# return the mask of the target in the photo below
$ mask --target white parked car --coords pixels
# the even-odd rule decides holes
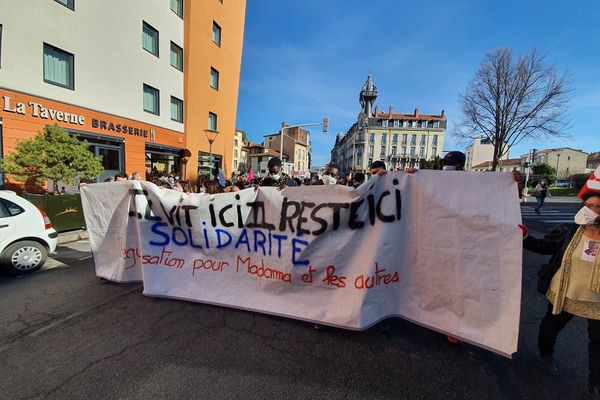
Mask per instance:
[[[10,191],[0,190],[0,266],[13,275],[18,275],[36,271],[44,265],[48,254],[54,251],[57,245],[58,233],[53,229],[50,221],[46,214],[35,207],[32,203]]]

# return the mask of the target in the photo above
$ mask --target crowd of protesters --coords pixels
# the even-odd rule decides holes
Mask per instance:
[[[542,266],[539,273],[538,291],[548,299],[548,307],[539,329],[538,343],[541,369],[552,376],[560,374],[553,355],[558,334],[574,316],[582,317],[588,322],[588,393],[592,399],[600,399],[600,255],[600,166],[591,177],[578,195],[583,201],[583,205],[572,223],[562,225],[541,239],[529,235],[526,226],[520,224],[524,239],[524,248],[538,253],[552,255],[550,261]],[[241,175],[226,182],[221,171],[212,179],[199,180],[193,189],[188,181],[182,181],[173,174],[163,174],[152,181],[162,188],[188,193],[192,191],[209,194],[225,193],[252,187],[263,186],[280,188],[298,186],[341,184],[355,189],[366,181],[366,175],[360,172],[345,178],[341,177],[338,165],[328,164],[320,178],[316,173],[305,179],[291,177],[282,171],[282,161],[278,158],[272,158],[268,164],[268,174],[261,178],[250,178]],[[454,151],[448,153],[443,160],[444,170],[464,171],[465,157],[463,152]],[[535,210],[538,214],[543,205],[543,199],[549,195],[546,183],[542,181],[535,190],[538,201]],[[385,164],[381,161],[374,161],[370,167],[370,176],[383,175],[387,173]],[[134,172],[130,177],[123,173],[116,174],[110,181],[121,181],[129,179],[140,180],[140,175]],[[512,171],[520,191],[522,187],[522,178],[518,172]],[[384,335],[390,327],[383,321],[378,326]],[[452,344],[461,344],[459,339],[450,336],[446,339]],[[408,168],[404,172],[415,173],[416,169]],[[320,325],[316,324],[315,329],[325,329]]]

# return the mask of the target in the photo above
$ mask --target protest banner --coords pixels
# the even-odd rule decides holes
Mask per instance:
[[[522,240],[517,189],[511,174],[487,174],[467,172],[421,171],[414,174],[389,173],[369,181],[355,191],[342,186],[311,186],[285,189],[263,188],[213,195],[186,194],[161,188],[146,182],[106,183],[87,185],[82,189],[82,199],[97,275],[118,282],[142,281],[145,295],[189,300],[288,317],[348,329],[363,330],[388,317],[397,316],[509,357],[517,350],[521,289]]]

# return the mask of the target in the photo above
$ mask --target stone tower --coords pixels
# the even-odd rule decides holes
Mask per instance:
[[[373,116],[372,110],[373,104],[377,96],[377,89],[373,82],[371,74],[369,73],[367,80],[363,86],[359,96],[359,100],[362,107],[362,111],[368,118]]]

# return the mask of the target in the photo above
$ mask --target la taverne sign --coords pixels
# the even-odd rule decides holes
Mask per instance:
[[[22,102],[13,102],[9,96],[3,96],[3,111],[23,115],[27,115],[27,111],[29,110],[30,115],[37,118],[46,119],[78,125],[85,125],[85,116],[73,113],[65,112],[58,110],[44,107],[42,104],[32,101],[30,101],[26,104]]]

